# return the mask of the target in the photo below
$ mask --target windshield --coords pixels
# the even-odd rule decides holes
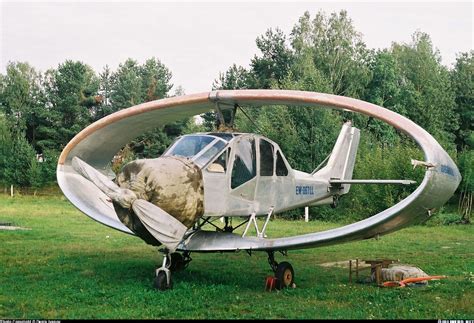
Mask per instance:
[[[226,145],[225,141],[217,137],[206,135],[187,135],[180,138],[171,146],[169,150],[164,153],[164,156],[179,156],[186,157],[194,161],[199,167],[203,167],[211,159],[221,152]]]

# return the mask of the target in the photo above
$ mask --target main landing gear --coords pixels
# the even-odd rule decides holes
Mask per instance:
[[[268,251],[268,261],[275,275],[274,277],[268,277],[266,283],[266,289],[271,291],[274,287],[279,290],[285,288],[295,288],[294,279],[294,272],[293,268],[290,263],[286,262],[277,263],[274,258],[274,251]]]
[[[154,287],[158,289],[163,291],[168,289],[172,289],[173,283],[171,277],[171,272],[177,272],[183,270],[187,267],[189,263],[192,259],[189,252],[184,252],[183,254],[177,253],[179,252],[170,253],[166,250],[163,251],[163,262],[161,267],[156,270],[154,282]]]

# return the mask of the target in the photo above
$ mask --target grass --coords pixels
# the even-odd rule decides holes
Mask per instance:
[[[276,261],[288,261],[294,266],[297,288],[268,293],[264,291],[265,277],[271,274],[266,253],[256,252],[249,256],[245,252],[208,254],[192,253],[193,260],[186,270],[173,275],[174,288],[162,293],[151,287],[155,269],[163,260],[155,248],[134,237],[101,225],[79,212],[64,197],[38,197],[24,196],[12,198],[0,195],[0,222],[9,222],[32,230],[0,231],[0,318],[15,319],[241,319],[438,319],[474,319],[474,229],[472,225],[431,226],[414,226],[383,237],[379,240],[368,240],[313,249],[290,251],[287,258],[277,253]],[[379,288],[372,284],[348,283],[348,272],[346,268],[319,266],[323,263],[355,259],[390,258],[417,266],[431,275],[448,275],[447,279],[432,281],[426,287],[412,288]],[[337,226],[331,223],[275,220],[269,223],[269,236],[280,236],[318,231]]]

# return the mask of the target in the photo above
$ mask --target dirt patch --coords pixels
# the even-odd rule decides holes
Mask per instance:
[[[318,264],[319,266],[324,267],[334,267],[345,268],[349,268],[349,260],[346,260],[342,261],[330,262]],[[359,268],[370,267],[370,264],[365,264],[363,261],[359,260],[359,265],[358,263]],[[353,258],[352,263],[353,268],[355,268],[356,264],[356,260],[354,259]]]
[[[21,227],[10,225],[0,225],[0,230],[31,230],[31,228],[27,228]]]

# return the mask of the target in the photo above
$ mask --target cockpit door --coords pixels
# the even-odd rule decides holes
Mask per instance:
[[[280,149],[277,149],[275,156],[275,173],[276,177],[275,184],[275,212],[279,212],[290,209],[293,202],[295,188],[295,184],[293,171],[284,157]]]
[[[202,170],[204,185],[204,198],[205,214],[211,216],[221,216],[227,214],[228,205],[228,201],[230,190],[229,184],[230,182],[230,164],[231,148],[229,147],[222,152]]]
[[[275,184],[276,180],[275,171],[275,160],[276,148],[272,143],[262,138],[258,139],[258,173],[255,200],[257,214],[266,214],[269,212],[270,208],[275,206]]]
[[[278,145],[260,137],[258,148],[258,169],[257,184],[255,197],[256,213],[262,215],[267,214],[272,207],[275,213],[287,209],[292,202],[294,187],[294,177],[292,171],[284,157]]]
[[[256,141],[254,135],[243,135],[235,139],[235,140],[232,146],[232,153],[230,163],[232,164],[230,172],[230,193],[228,201],[228,215],[234,215],[251,214],[256,210],[254,205],[257,176],[257,168]]]

